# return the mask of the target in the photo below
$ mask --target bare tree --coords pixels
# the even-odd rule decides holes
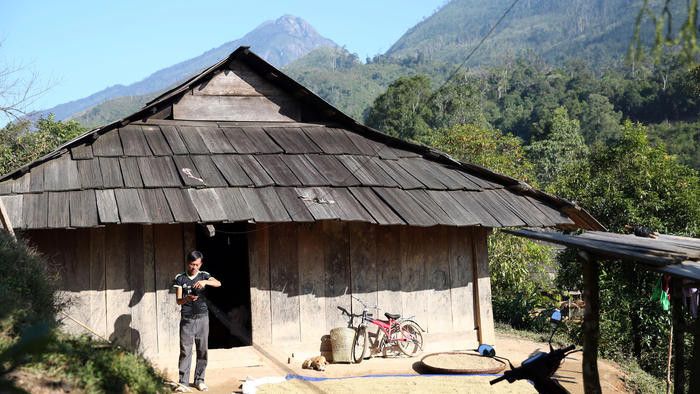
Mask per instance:
[[[30,108],[39,97],[50,89],[50,84],[40,84],[37,72],[31,71],[26,65],[18,64],[20,65],[5,64],[0,61],[0,115],[6,118],[10,121],[15,121],[26,117],[31,114]]]

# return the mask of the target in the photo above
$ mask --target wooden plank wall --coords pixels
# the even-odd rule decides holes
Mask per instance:
[[[69,301],[66,313],[86,325],[97,334],[119,344],[137,349],[147,355],[177,353],[179,348],[179,307],[176,303],[172,283],[176,274],[184,271],[185,252],[194,248],[194,227],[190,225],[133,225],[109,225],[101,228],[68,230],[42,230],[26,231],[22,234],[49,259],[50,265],[59,275],[59,287],[65,300]],[[63,329],[73,334],[81,335],[89,332],[69,319],[63,319]]]
[[[438,226],[427,228],[400,226],[380,226],[364,223],[346,223],[335,220],[301,224],[250,225],[249,245],[253,339],[254,343],[317,342],[333,328],[347,326],[348,321],[336,308],[340,305],[358,314],[362,307],[350,298],[352,293],[372,305],[377,304],[382,308],[378,316],[386,312],[412,315],[430,333],[471,332],[478,327],[484,327],[483,340],[492,341],[493,330],[486,244],[486,230]],[[475,297],[488,304],[476,309]],[[482,291],[475,291],[475,276]]]

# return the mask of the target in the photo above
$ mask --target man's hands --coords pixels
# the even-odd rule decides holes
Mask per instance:
[[[199,280],[201,281],[197,281],[193,286],[193,288],[198,289],[204,289],[204,288],[208,283],[208,281],[206,280]]]
[[[200,296],[192,295],[190,294],[183,299],[185,304],[186,302],[196,301],[199,297]]]

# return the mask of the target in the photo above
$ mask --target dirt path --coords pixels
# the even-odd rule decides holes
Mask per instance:
[[[420,367],[420,357],[410,358],[403,357],[393,358],[384,358],[378,357],[366,360],[360,364],[329,364],[324,372],[301,369],[302,359],[290,358],[291,354],[272,347],[264,348],[261,352],[251,347],[226,350],[215,350],[210,352],[210,360],[206,380],[210,393],[223,393],[240,392],[240,386],[246,379],[288,375],[292,374],[313,377],[333,378],[372,375],[419,375]],[[517,366],[533,352],[548,350],[548,345],[498,333],[495,346],[498,355],[508,358]],[[564,387],[572,393],[583,393],[581,365],[582,354],[578,352],[567,358],[555,376]],[[622,373],[616,364],[608,361],[599,361],[599,371],[603,393],[625,392]],[[169,378],[176,379],[176,355],[174,358],[157,360],[156,364],[166,371]],[[479,393],[494,392],[512,392],[513,387],[506,387],[509,383],[503,382],[495,386],[479,385]],[[341,387],[333,388],[326,383],[321,386],[303,385],[308,391],[345,392]],[[398,392],[425,391],[411,383],[406,390],[398,389]],[[339,380],[332,384],[342,385],[344,380]],[[373,391],[382,391],[380,387],[373,386]],[[283,387],[279,386],[277,391],[282,391]],[[297,388],[287,392],[299,391]],[[448,378],[442,378],[448,384]],[[382,380],[373,380],[374,384]],[[378,378],[365,378],[369,380]]]

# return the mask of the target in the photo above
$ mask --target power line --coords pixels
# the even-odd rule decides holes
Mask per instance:
[[[443,83],[439,88],[435,90],[433,94],[429,97],[426,103],[428,103],[432,101],[440,90],[453,78],[472,56],[480,47],[496,28],[500,24],[519,1],[520,0],[515,0],[488,32],[481,40],[471,51],[465,59],[453,72]]]

